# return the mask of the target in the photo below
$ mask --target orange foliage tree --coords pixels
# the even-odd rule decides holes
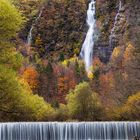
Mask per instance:
[[[33,89],[35,89],[37,87],[38,83],[38,77],[39,75],[35,68],[30,66],[31,67],[27,67],[24,71],[22,76],[24,80],[28,82],[29,86]]]
[[[114,87],[115,85],[115,81],[114,76],[112,71],[109,71],[108,73],[100,75],[99,80],[99,88],[100,86],[99,91],[101,94],[100,93],[101,97],[101,98],[103,102],[106,106],[110,106],[110,104],[114,103],[112,102],[113,100],[112,99],[114,98],[113,95],[111,95],[112,90],[116,87]]]
[[[57,75],[57,87],[58,91],[56,97],[57,100],[62,103],[65,103],[65,98],[70,89],[74,89],[75,85],[76,87],[76,82],[74,72],[69,68],[68,68],[61,66],[56,66],[55,69],[55,75]]]

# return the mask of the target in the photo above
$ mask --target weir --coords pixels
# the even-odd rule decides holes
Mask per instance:
[[[117,140],[134,139],[134,137],[140,138],[140,122],[40,122],[34,123],[30,122],[26,123],[24,122],[22,123],[0,123],[0,140],[99,140],[97,139],[104,140],[110,140],[112,139]]]

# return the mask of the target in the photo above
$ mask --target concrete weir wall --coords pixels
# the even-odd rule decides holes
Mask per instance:
[[[30,122],[26,123],[22,122],[24,123],[1,123],[0,126],[0,140],[82,140],[80,139],[84,140],[105,139],[103,140],[112,139],[134,139],[140,137],[140,122],[36,122],[34,123]]]

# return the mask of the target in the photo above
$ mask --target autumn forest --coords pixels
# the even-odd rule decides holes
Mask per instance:
[[[119,6],[119,0],[97,0],[95,5],[96,9],[94,19],[91,24],[87,25],[86,21],[88,6],[89,0],[0,0],[0,122],[25,121],[140,121],[140,13],[140,0],[122,0]],[[86,59],[87,52],[83,52],[83,60],[80,54],[82,47],[88,36],[88,29],[92,31],[94,35],[93,40],[94,46],[91,50],[93,53],[89,68]],[[93,24],[94,21],[94,30],[92,30]],[[89,51],[87,48],[83,51]],[[89,45],[85,43],[85,47]],[[91,10],[94,9],[93,5]]]

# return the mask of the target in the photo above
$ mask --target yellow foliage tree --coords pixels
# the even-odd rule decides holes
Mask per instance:
[[[140,91],[135,94],[129,97],[127,101],[123,106],[121,109],[120,113],[121,119],[128,120],[132,120],[130,121],[134,120],[137,121],[135,120],[140,120]]]
[[[134,47],[130,42],[126,48],[125,52],[124,53],[124,57],[123,55],[124,59],[124,63],[130,61],[133,57]]]

